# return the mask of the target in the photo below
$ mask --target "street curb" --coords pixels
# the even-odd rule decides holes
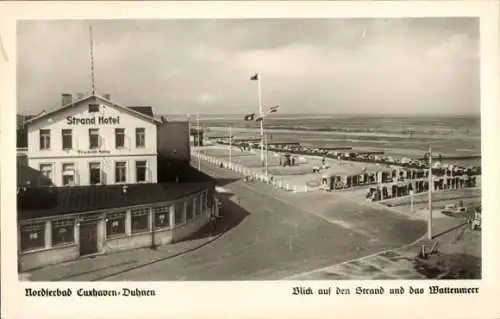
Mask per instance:
[[[131,271],[145,267],[156,263],[175,258],[194,251],[199,249],[213,242],[224,235],[228,231],[226,230],[196,246],[180,252],[168,256],[155,258],[147,262],[139,264],[124,270],[119,271],[96,278],[88,281],[98,281]]]

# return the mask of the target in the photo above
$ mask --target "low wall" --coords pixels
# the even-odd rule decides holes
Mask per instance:
[[[140,248],[149,247],[153,244],[152,239],[153,235],[151,231],[145,231],[147,232],[136,233],[128,236],[124,236],[117,238],[112,238],[105,241],[104,249],[104,253],[116,252]],[[167,244],[172,242],[172,230],[168,229],[164,230],[155,231],[155,245],[160,245]]]
[[[205,214],[206,215],[201,215],[196,218],[198,219],[189,223],[178,226],[172,230],[172,241],[179,241],[185,238],[190,236],[195,233],[208,223],[209,219],[209,216]]]
[[[79,249],[77,244],[73,244],[65,246],[58,247],[54,247],[41,250],[28,251],[23,253],[20,258],[21,267],[23,271],[31,270],[52,264],[56,264],[77,259],[79,256]]]

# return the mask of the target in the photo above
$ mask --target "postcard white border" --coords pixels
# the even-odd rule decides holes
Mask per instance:
[[[6,2],[0,3],[0,35],[8,60],[0,53],[0,104],[1,134],[0,138],[1,188],[2,317],[9,318],[242,318],[285,318],[378,317],[430,317],[435,318],[500,317],[500,306],[497,300],[500,295],[500,256],[499,251],[500,200],[498,183],[500,176],[498,168],[500,127],[499,96],[499,26],[498,22],[499,6],[497,1],[407,1],[297,2],[293,1],[265,2],[85,2]],[[303,282],[176,282],[48,283],[19,282],[17,278],[16,233],[16,212],[15,129],[16,64],[15,29],[17,19],[112,19],[268,18],[272,17],[295,18],[401,17],[480,17],[482,146],[483,176],[483,279],[476,281],[439,281],[439,285],[480,287],[480,295],[454,296],[370,296],[366,297],[354,296],[293,296],[290,289],[295,285],[318,287],[339,286],[352,289],[360,284],[366,287],[395,287],[402,286],[428,287],[431,281],[351,281],[331,282],[325,281]],[[144,287],[157,290],[157,297],[127,298],[23,298],[24,287],[96,288],[101,287]]]

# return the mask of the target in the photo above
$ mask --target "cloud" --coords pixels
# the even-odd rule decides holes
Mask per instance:
[[[38,21],[20,22],[18,44],[18,106],[21,111],[30,113],[58,107],[61,93],[90,92],[89,24],[94,29],[96,85],[99,93],[110,92],[115,101],[128,105],[153,105],[158,113],[194,113],[200,106],[208,113],[229,113],[253,111],[257,104],[257,85],[248,78],[256,72],[261,72],[264,104],[280,104],[283,112],[411,112],[415,113],[438,112],[479,112],[478,19],[447,18],[441,19],[276,19],[224,20]]]
[[[426,52],[426,56],[432,59],[444,60],[445,59],[473,59],[479,57],[479,45],[477,40],[473,40],[466,34],[455,34],[446,39],[442,41],[437,45],[431,48]]]
[[[210,93],[203,93],[197,98],[197,102],[202,103],[200,104],[204,105],[210,104],[217,100],[217,96]]]

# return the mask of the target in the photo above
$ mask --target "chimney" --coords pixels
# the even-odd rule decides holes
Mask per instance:
[[[77,100],[82,100],[84,97],[85,96],[84,93],[80,93],[82,92],[78,93],[77,94]]]
[[[72,103],[72,95],[67,93],[63,93],[62,96],[62,106],[64,106]]]
[[[106,93],[102,95],[104,96],[103,97],[108,100],[111,100],[111,94],[110,93]]]

